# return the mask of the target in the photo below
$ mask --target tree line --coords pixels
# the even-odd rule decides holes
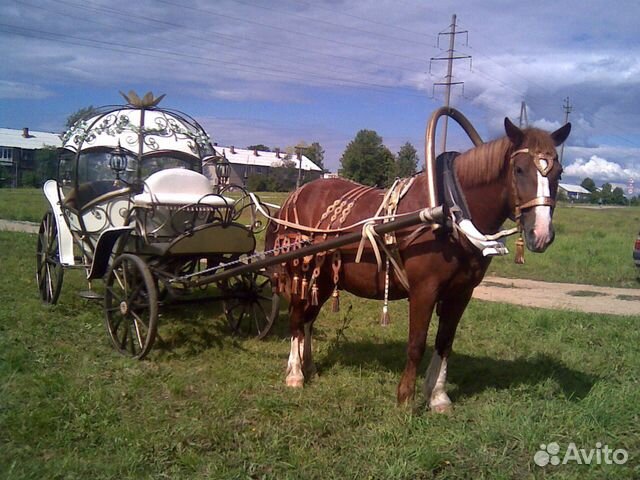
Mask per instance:
[[[593,179],[587,177],[581,182],[580,186],[590,192],[589,196],[581,201],[587,203],[605,205],[640,205],[640,196],[637,196],[627,199],[624,194],[624,190],[620,187],[614,187],[609,183],[602,184],[598,189]]]

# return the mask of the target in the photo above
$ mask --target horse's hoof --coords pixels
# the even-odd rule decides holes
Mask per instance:
[[[442,404],[431,405],[430,408],[434,413],[441,414],[447,414],[452,412],[453,408],[451,403],[440,403]]]
[[[287,377],[286,379],[286,383],[287,387],[294,388],[302,388],[304,385],[304,378],[298,377]]]

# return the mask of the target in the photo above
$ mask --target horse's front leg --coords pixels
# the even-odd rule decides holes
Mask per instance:
[[[464,311],[471,297],[473,289],[452,299],[442,300],[439,309],[439,322],[434,351],[425,377],[424,388],[424,394],[430,409],[438,413],[445,413],[451,409],[451,401],[446,392],[447,364],[451,351],[457,327]]]
[[[410,307],[409,330],[409,336],[407,348],[407,359],[404,371],[397,389],[397,400],[399,404],[407,404],[413,401],[415,394],[416,372],[424,354],[427,333],[435,301],[436,296],[435,292],[430,291],[427,293],[419,294],[415,292],[411,292],[409,303]]]
[[[303,387],[304,383],[304,376],[303,371],[305,343],[305,330],[304,325],[305,321],[304,314],[304,302],[298,299],[291,298],[289,317],[290,325],[290,332],[291,336],[290,343],[290,352],[288,360],[285,380],[287,386],[298,388]]]
[[[319,312],[320,306],[307,306],[305,301],[296,300],[292,300],[290,312],[290,328],[291,336],[290,351],[286,374],[286,386],[299,388],[304,386],[304,381],[314,375],[316,371],[312,355],[312,337],[313,323]]]

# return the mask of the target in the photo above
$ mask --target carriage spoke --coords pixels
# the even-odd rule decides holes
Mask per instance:
[[[120,325],[122,324],[122,320],[125,318],[121,316],[117,316],[115,321],[113,322],[112,323],[110,327],[112,332],[112,333],[116,334]]]
[[[136,334],[136,336],[140,349],[142,349],[144,345],[143,339],[144,335],[141,331],[140,327],[140,323],[143,323],[139,317],[133,312],[131,312],[133,317],[133,324],[135,328]]]
[[[257,307],[261,305],[258,303],[254,303],[252,306],[254,321],[258,335],[260,335],[262,331],[262,329],[260,323],[259,312],[257,312]]]
[[[126,344],[128,339],[129,329],[129,325],[125,325],[125,327],[123,331],[123,335],[120,344],[120,348],[124,350],[126,348]]]
[[[47,291],[47,300],[49,300],[54,297],[53,296],[53,285],[51,273],[51,268],[49,264],[47,262],[46,267]]]
[[[133,323],[135,322],[129,322],[128,327],[130,328],[126,329],[129,331],[129,352],[133,355],[137,354],[136,353],[136,349],[133,332]]]
[[[137,312],[132,311],[131,313],[134,318],[134,321],[137,329],[140,324],[144,327],[145,331],[148,331],[148,322],[136,313]]]

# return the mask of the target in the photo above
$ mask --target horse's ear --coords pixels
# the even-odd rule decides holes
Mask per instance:
[[[571,123],[569,122],[557,130],[550,134],[551,137],[554,142],[555,146],[561,145],[568,137],[571,130]]]
[[[514,146],[519,146],[524,139],[524,135],[522,131],[518,127],[514,125],[508,117],[505,117],[504,122],[505,130],[508,137],[511,141]]]

